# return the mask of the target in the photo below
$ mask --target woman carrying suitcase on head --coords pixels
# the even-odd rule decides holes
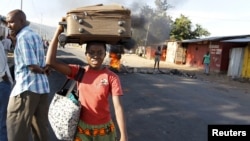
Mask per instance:
[[[110,113],[108,97],[111,96],[114,107],[116,118],[120,133],[120,141],[126,141],[128,140],[125,121],[124,113],[120,98],[123,94],[119,78],[118,76],[107,68],[102,65],[104,59],[106,54],[106,45],[104,42],[96,41],[87,43],[85,55],[88,62],[88,66],[84,66],[85,72],[84,76],[81,82],[78,86],[79,94],[79,101],[81,102],[82,108],[80,119],[76,135],[74,141],[116,141],[116,136],[115,127],[113,122],[111,118],[111,113]],[[56,55],[57,49],[58,37],[63,31],[63,27],[59,25],[51,42],[50,46],[48,50],[46,63],[51,67],[57,71],[60,72],[68,77],[73,79],[78,72],[79,66],[75,64],[66,64],[60,63],[56,61]]]

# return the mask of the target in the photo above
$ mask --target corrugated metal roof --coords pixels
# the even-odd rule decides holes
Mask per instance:
[[[228,39],[243,38],[250,37],[250,35],[237,35],[233,36],[224,36],[210,37],[205,38],[195,39],[186,40],[180,41],[183,43],[192,43],[206,41],[211,41],[224,40]]]
[[[188,40],[184,40],[180,42],[182,43],[187,43],[200,42],[204,40],[201,39],[192,39]]]
[[[221,42],[227,42],[240,43],[245,43],[250,42],[250,37],[246,38],[240,38],[228,40],[224,40]]]

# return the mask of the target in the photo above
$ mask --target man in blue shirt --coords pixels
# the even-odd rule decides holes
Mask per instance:
[[[13,10],[7,14],[6,21],[8,27],[15,36],[16,34],[16,43],[14,51],[15,73],[15,79],[16,83],[11,93],[7,110],[7,127],[8,141],[29,141],[29,135],[31,128],[33,132],[32,136],[35,141],[49,141],[48,124],[48,119],[47,115],[48,111],[48,94],[50,91],[49,84],[45,69],[45,58],[43,44],[41,37],[30,29],[26,20],[26,16],[24,12],[20,10]]]

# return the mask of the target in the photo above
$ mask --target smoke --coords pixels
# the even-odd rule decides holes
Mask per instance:
[[[139,28],[144,27],[144,26],[146,22],[146,20],[144,16],[142,15],[138,15],[140,14],[136,15],[131,15],[131,24],[132,28]]]
[[[174,8],[182,5],[188,2],[190,0],[169,0],[170,5]]]
[[[146,5],[138,2],[134,2],[130,4],[129,7],[131,10],[133,15],[138,14],[139,14],[140,10],[141,9],[143,5]]]
[[[131,49],[135,46],[136,43],[134,39],[132,38],[130,39],[126,39],[125,41],[125,39],[119,42],[118,44],[121,44],[119,45],[126,49],[130,50]]]
[[[161,43],[168,39],[169,38],[170,30],[170,25],[171,19],[167,16],[163,17],[156,14],[157,9],[151,5],[147,5],[143,4],[139,6],[136,2],[132,4],[131,11],[135,11],[137,12],[133,12],[132,13],[131,17],[132,21],[131,25],[133,29],[133,33],[134,37],[139,44],[142,45],[149,45]]]

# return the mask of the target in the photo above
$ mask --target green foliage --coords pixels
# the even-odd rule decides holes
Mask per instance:
[[[202,36],[209,36],[210,34],[208,31],[203,28],[202,27],[202,26],[198,24],[194,25],[196,26],[195,30],[193,32],[194,36],[193,34],[193,38],[199,37]]]
[[[192,22],[185,16],[181,14],[179,18],[175,18],[177,19],[173,22],[172,27],[170,34],[170,38],[173,40],[181,40],[190,39],[194,39],[198,38],[202,36],[208,36],[211,34],[205,29],[203,29],[201,25],[197,24],[195,26],[194,30],[192,30]]]

